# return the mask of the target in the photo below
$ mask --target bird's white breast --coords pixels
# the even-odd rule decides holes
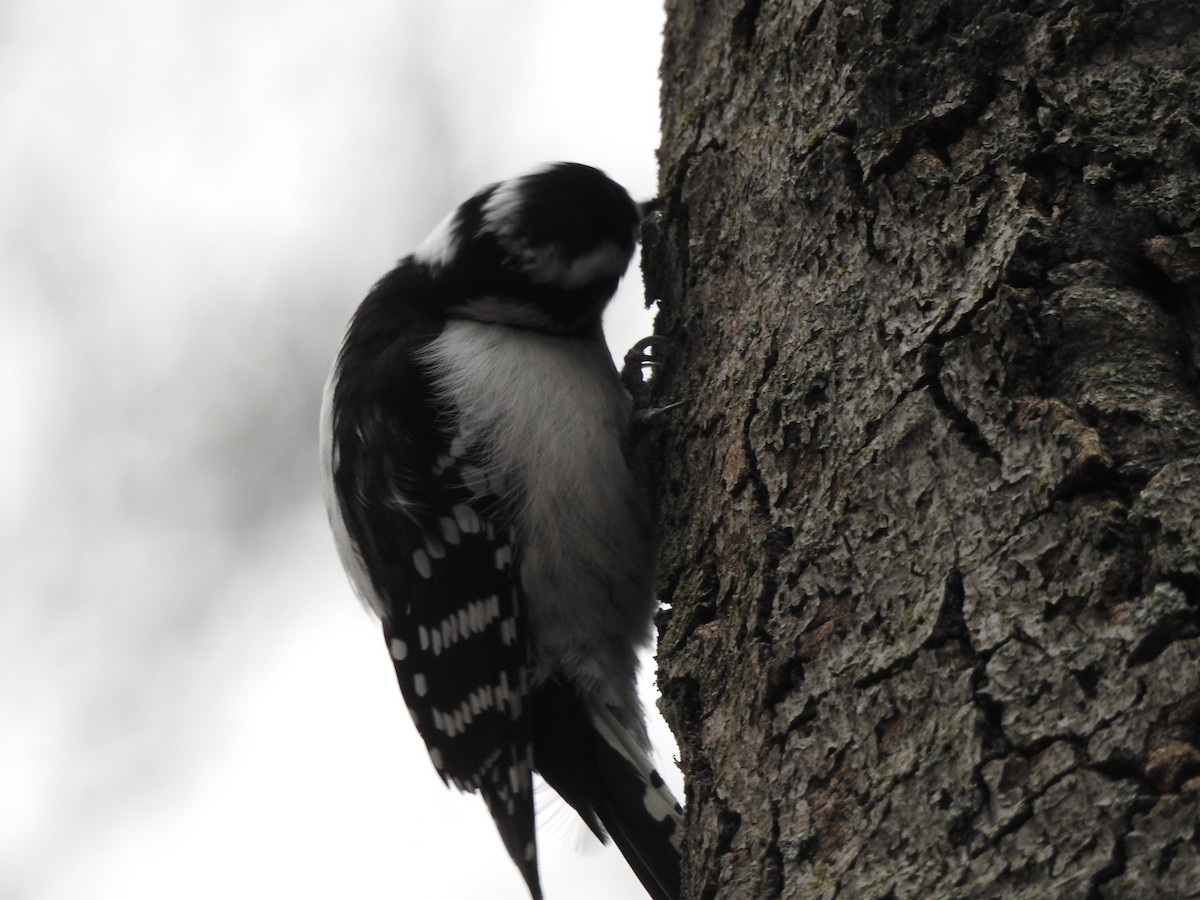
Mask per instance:
[[[458,410],[458,426],[468,442],[488,435],[491,453],[487,466],[489,481],[502,486],[507,498],[515,502],[515,527],[530,623],[540,657],[561,663],[577,656],[581,664],[606,668],[604,647],[645,643],[652,607],[652,554],[645,503],[626,463],[623,446],[631,405],[602,339],[569,338],[475,321],[452,321],[424,352],[439,396]],[[607,672],[583,673],[606,679]]]

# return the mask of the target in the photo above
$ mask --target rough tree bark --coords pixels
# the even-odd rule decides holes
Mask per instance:
[[[687,775],[686,897],[1180,897],[1200,894],[1200,174],[1200,5],[1192,0],[805,0],[783,3],[669,0],[663,64],[662,214],[646,226],[646,281],[676,350],[656,385],[661,400],[687,400],[661,440],[664,545],[660,589],[674,606],[661,622],[660,684]]]

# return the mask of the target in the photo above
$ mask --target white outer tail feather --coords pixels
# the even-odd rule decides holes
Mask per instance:
[[[674,820],[675,827],[671,840],[672,845],[679,851],[682,831],[682,815],[679,811],[680,804],[655,767],[644,744],[606,707],[590,707],[589,712],[592,723],[598,734],[639,772],[644,783],[646,792],[643,800],[647,813],[657,821]]]

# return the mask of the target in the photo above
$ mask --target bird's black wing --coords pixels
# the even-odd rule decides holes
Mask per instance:
[[[481,791],[508,851],[521,870],[535,898],[539,897],[533,824],[531,719],[527,712],[527,647],[515,553],[506,510],[484,471],[487,448],[472,445],[453,429],[453,416],[438,416],[429,404],[430,386],[416,349],[436,333],[440,324],[406,305],[406,279],[420,276],[402,265],[374,288],[352,321],[335,375],[332,400],[333,484],[345,528],[365,570],[405,701],[441,778],[464,791]]]

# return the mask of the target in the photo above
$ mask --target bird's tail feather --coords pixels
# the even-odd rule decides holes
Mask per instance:
[[[598,739],[595,752],[603,788],[597,797],[596,812],[604,826],[645,888],[655,900],[676,900],[680,891],[680,847],[682,809],[673,794],[633,736],[608,709],[591,710],[591,717]]]
[[[534,763],[544,780],[569,803],[600,838],[610,835],[653,900],[677,900],[680,889],[680,838],[682,809],[652,763],[642,741],[607,708],[583,703],[573,688],[554,678],[539,687],[533,708],[541,713],[535,716]]]

